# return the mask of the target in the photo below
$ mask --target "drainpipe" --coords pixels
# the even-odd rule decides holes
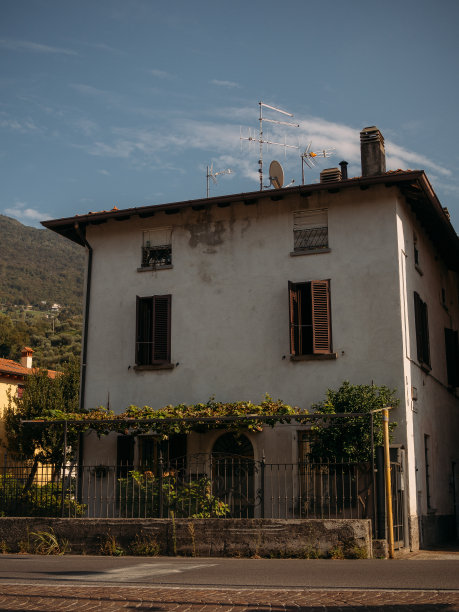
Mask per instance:
[[[92,269],[92,262],[93,250],[92,248],[86,239],[85,228],[81,228],[77,221],[74,226],[76,231],[84,245],[88,250],[88,258],[86,280],[85,302],[83,335],[82,342],[81,367],[80,372],[80,389],[79,408],[81,413],[84,409],[84,405],[87,358],[87,348],[88,332],[89,316],[90,296]]]

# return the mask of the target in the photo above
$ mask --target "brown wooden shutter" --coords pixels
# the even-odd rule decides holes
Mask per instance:
[[[328,279],[321,281],[311,281],[312,313],[313,339],[313,354],[326,354],[331,352],[331,335],[330,314],[329,283]]]
[[[140,317],[140,304],[141,298],[138,296],[136,296],[136,331],[135,354],[135,361],[136,365],[140,365],[140,353],[139,349],[140,337],[140,331],[139,327]]]
[[[428,317],[427,302],[422,302],[422,323],[423,345],[422,349],[423,353],[423,362],[430,366],[430,347],[429,338]]]
[[[298,332],[298,292],[296,283],[288,282],[289,302],[289,320],[290,342],[290,355],[296,355],[296,344],[295,340]]]
[[[166,295],[162,296],[153,296],[153,363],[170,363],[170,326],[171,304],[171,295]]]
[[[445,342],[446,354],[447,376],[448,385],[459,387],[459,346],[458,331],[446,328],[445,329]]]
[[[414,291],[414,301],[415,321],[416,339],[417,351],[417,355],[418,361],[423,362],[422,339],[422,301],[418,293]]]
[[[418,293],[414,292],[415,325],[416,331],[417,357],[419,362],[424,363],[430,366],[430,345],[429,340],[428,317],[427,304],[423,302]]]

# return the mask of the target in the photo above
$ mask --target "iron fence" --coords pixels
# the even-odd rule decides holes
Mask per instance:
[[[160,457],[156,464],[138,469],[131,465],[93,465],[39,466],[32,483],[30,477],[31,464],[23,462],[4,462],[0,469],[0,516],[34,516],[159,518],[163,517],[228,518],[373,518],[373,477],[371,465],[337,461],[286,463],[269,463],[241,456],[224,456],[214,453],[188,456],[166,462]]]

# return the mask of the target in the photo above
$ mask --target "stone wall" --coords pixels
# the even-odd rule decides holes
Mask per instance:
[[[32,534],[39,531],[52,532],[60,539],[68,540],[73,554],[100,554],[109,541],[114,542],[127,554],[133,554],[135,543],[157,544],[158,554],[165,555],[250,557],[255,556],[266,557],[330,555],[330,551],[342,550],[348,556],[372,556],[371,521],[366,519],[342,519],[338,520],[298,519],[287,520],[275,519],[175,519],[94,519],[18,518],[6,517],[0,519],[0,543],[4,542],[10,552],[19,552],[19,541],[35,542]]]

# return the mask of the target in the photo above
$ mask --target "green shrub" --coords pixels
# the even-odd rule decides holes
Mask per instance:
[[[181,481],[175,472],[165,472],[162,477],[156,477],[150,470],[143,473],[134,470],[129,472],[128,477],[119,479],[119,504],[121,516],[143,516],[147,517],[172,516],[176,518],[199,518],[222,517],[226,516],[230,510],[229,506],[212,494],[211,481],[205,475],[190,481]]]
[[[10,474],[0,476],[0,516],[62,516],[62,484],[58,482],[50,482],[43,485],[33,483],[29,489],[25,492],[25,483]],[[67,490],[64,498],[63,511],[65,516],[84,516],[86,509],[86,505],[80,503],[75,499],[71,489]]]

